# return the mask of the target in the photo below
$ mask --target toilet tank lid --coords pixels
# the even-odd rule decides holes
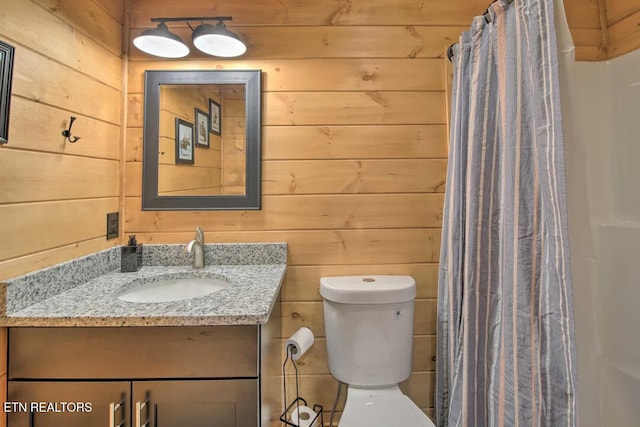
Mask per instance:
[[[416,283],[412,276],[388,275],[366,275],[364,276],[354,276],[322,277],[320,280],[320,294],[326,300],[334,302],[356,304],[367,304],[394,303],[410,301],[415,299],[416,295]]]

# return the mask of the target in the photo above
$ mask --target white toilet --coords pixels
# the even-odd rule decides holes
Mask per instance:
[[[374,276],[363,276],[323,277],[320,282],[320,293],[324,300],[323,306],[329,368],[333,376],[348,385],[347,400],[338,427],[388,427],[392,426],[415,427],[434,427],[433,423],[416,404],[403,394],[397,384],[410,378],[412,359],[414,304],[416,293],[415,280],[409,276]]]

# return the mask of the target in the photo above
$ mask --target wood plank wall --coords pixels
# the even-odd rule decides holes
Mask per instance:
[[[122,69],[122,2],[104,1],[86,1],[81,8],[74,0],[0,0],[0,38],[16,47],[13,80],[8,144],[0,146],[0,253],[0,280],[118,244],[117,240],[106,241],[106,212],[118,211]],[[61,134],[68,124],[71,115],[77,117],[72,132],[82,138],[75,145],[65,141]]]
[[[125,230],[146,242],[183,243],[192,238],[196,225],[204,227],[207,242],[285,241],[289,243],[289,268],[283,291],[283,337],[287,337],[302,326],[309,326],[319,339],[300,365],[302,394],[310,401],[331,408],[337,387],[327,368],[319,280],[323,275],[379,274],[409,274],[417,278],[414,372],[403,388],[430,415],[433,399],[437,266],[446,164],[444,51],[486,6],[486,1],[417,2],[406,0],[361,0],[334,2],[220,0],[209,6],[195,0],[180,1],[130,0],[130,40],[150,25],[149,17],[166,16],[233,15],[232,28],[248,42],[248,53],[236,60],[217,60],[195,52],[180,61],[155,60],[130,47],[126,171]],[[140,209],[143,73],[147,69],[204,69],[262,69],[264,73],[263,116],[263,210],[242,212],[144,212]],[[597,60],[605,57],[601,48],[597,1],[572,0],[567,2],[569,19],[577,41],[579,59]],[[181,23],[170,28],[187,42],[192,32]]]
[[[105,213],[119,210],[119,191],[121,135],[122,61],[123,0],[91,0],[80,3],[73,0],[0,0],[0,39],[15,47],[15,55],[8,144],[0,147],[0,280],[100,250],[118,243],[118,239],[107,241],[105,237]],[[65,143],[60,131],[67,127],[71,115],[78,117],[72,132],[82,138],[76,144]],[[0,383],[3,400],[6,392],[6,359],[2,356]],[[6,349],[6,328],[0,329],[0,343]],[[0,417],[0,425],[4,425],[4,417]]]
[[[575,53],[577,61],[601,61],[607,59],[607,53],[603,43],[600,18],[600,0],[564,0],[565,9],[574,44],[576,48]]]
[[[245,124],[246,118],[245,90],[243,85],[224,85],[223,99],[224,107],[222,110],[222,155],[223,161],[222,178],[223,184],[222,193],[226,195],[244,195],[246,191],[246,166],[245,162],[246,156]]]
[[[283,25],[272,15],[265,24],[264,10],[251,10],[255,3],[226,2],[225,15],[231,7],[247,9],[234,15],[237,21],[244,20],[247,26],[233,28],[250,41],[249,53],[239,60],[213,60],[197,55],[185,62],[152,61],[135,50],[130,51],[129,106],[140,106],[142,97],[142,74],[145,69],[190,68],[258,68],[264,70],[263,119],[263,210],[255,212],[141,212],[139,191],[126,193],[126,231],[148,242],[187,242],[198,224],[204,227],[207,241],[288,241],[290,262],[283,298],[283,337],[289,336],[302,325],[311,326],[319,340],[301,366],[303,396],[330,409],[336,385],[326,365],[322,308],[317,289],[321,275],[380,273],[412,274],[418,278],[420,288],[416,324],[416,362],[414,375],[406,387],[413,398],[425,409],[430,407],[433,372],[435,290],[440,218],[446,161],[443,104],[442,59],[438,59],[447,43],[446,29],[387,27],[332,26],[308,10],[297,24]],[[185,0],[183,8],[164,9],[156,3],[137,1],[131,3],[132,37],[148,24],[149,13],[156,15],[207,14],[199,2]],[[140,109],[130,108],[127,144],[127,186],[140,179]],[[385,38],[390,36],[403,38],[398,47]],[[190,31],[175,28],[186,41]],[[329,15],[339,12],[326,5]],[[283,7],[275,1],[266,7]],[[424,54],[419,52],[421,45],[426,45]],[[408,58],[414,49],[416,58]]]
[[[640,0],[602,0],[606,10],[604,14],[607,27],[604,30],[607,34],[606,38],[607,42],[607,57],[610,58],[621,56],[634,50],[640,48]]]

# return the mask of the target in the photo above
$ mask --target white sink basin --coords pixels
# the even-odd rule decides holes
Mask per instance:
[[[217,291],[224,289],[228,284],[226,281],[213,278],[179,278],[177,279],[167,279],[145,283],[125,291],[118,295],[118,299],[129,302],[148,303],[171,302],[205,296]]]

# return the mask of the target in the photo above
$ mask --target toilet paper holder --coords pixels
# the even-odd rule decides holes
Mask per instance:
[[[285,412],[281,415],[280,420],[289,426],[296,427],[304,427],[299,424],[295,424],[293,417],[288,415],[290,411],[293,413],[296,407],[300,408],[308,406],[306,400],[298,396],[285,410]],[[312,408],[316,415],[312,418],[305,420],[306,425],[310,426],[319,427],[324,426],[324,423],[322,413],[323,407],[318,404],[314,404]],[[299,419],[302,419],[301,415]]]
[[[307,401],[299,395],[298,369],[294,359],[289,357],[292,355],[293,346],[287,346],[286,351],[286,357],[282,369],[283,379],[284,401],[286,405],[287,399],[286,367],[289,362],[293,367],[295,372],[295,383],[296,397],[285,409],[279,419],[288,426],[295,427],[304,427],[299,424],[295,424],[292,415],[294,411],[300,414],[299,409],[307,406]],[[305,426],[324,427],[323,412],[323,406],[318,404],[314,404],[312,409],[316,416],[305,421]],[[298,414],[298,422],[303,418]]]

